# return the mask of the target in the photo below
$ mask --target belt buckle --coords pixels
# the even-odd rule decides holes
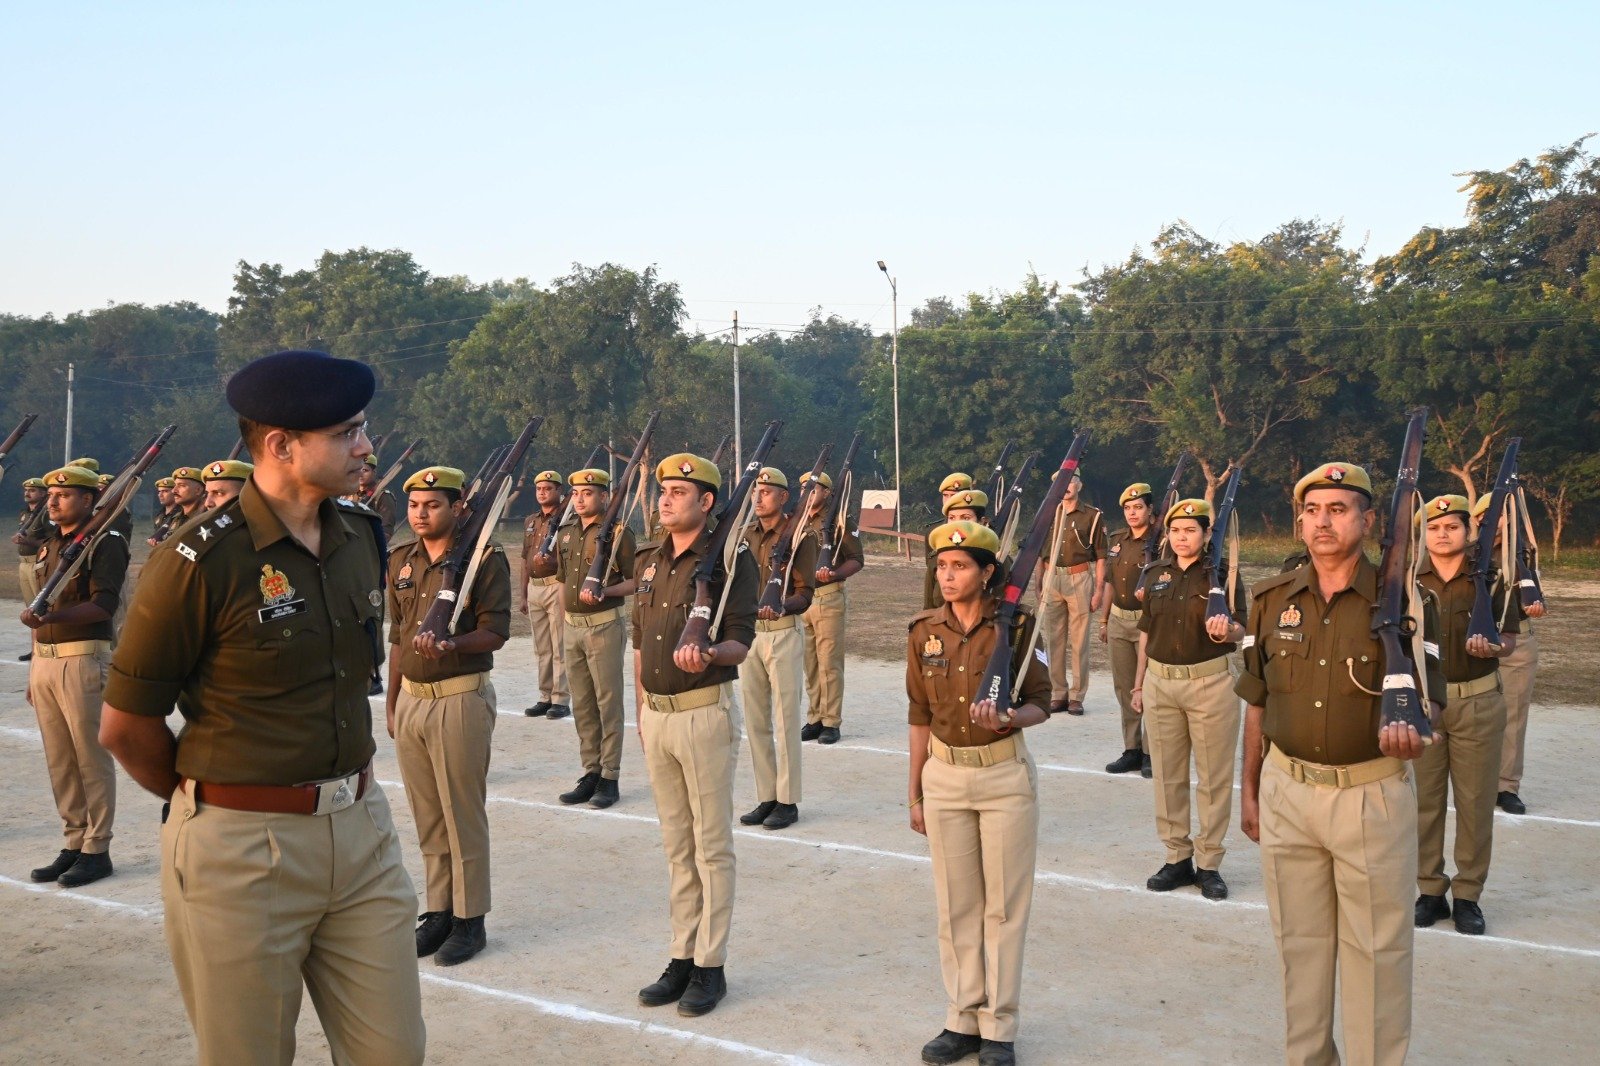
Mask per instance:
[[[355,791],[351,787],[351,781],[359,781],[359,774],[332,782],[325,782],[317,785],[316,803],[312,814],[319,815],[328,815],[345,809],[353,805],[356,799]]]
[[[958,755],[959,765],[966,767],[982,767],[983,763],[981,751],[969,748],[958,748],[959,756]]]

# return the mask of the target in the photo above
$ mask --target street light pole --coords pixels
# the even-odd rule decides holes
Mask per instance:
[[[891,363],[892,371],[892,402],[893,406],[895,486],[896,497],[895,520],[896,533],[902,531],[901,512],[900,423],[898,397],[898,347],[897,279],[890,275],[884,261],[880,260],[876,263],[891,285],[892,301]]]
[[[73,441],[75,364],[69,362],[67,373],[67,387],[65,421],[64,463],[70,462],[74,457],[72,453]]]
[[[733,313],[732,335],[733,347],[733,390],[735,425],[734,430],[735,463],[733,468],[736,472],[742,470],[742,416],[740,382],[740,337],[739,314],[736,309]]]

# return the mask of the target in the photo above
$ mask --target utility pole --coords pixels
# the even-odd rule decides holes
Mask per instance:
[[[892,299],[892,318],[891,351],[894,440],[895,490],[896,495],[895,528],[898,533],[902,530],[901,519],[900,425],[898,395],[898,356],[897,352],[898,330],[897,297],[897,279],[890,275],[884,261],[880,260],[876,263],[891,285]]]
[[[742,422],[739,355],[740,347],[740,332],[738,311],[734,310],[733,315],[732,333],[733,343],[733,386],[735,425],[734,430],[735,460],[734,469],[736,482],[743,467],[742,458]]]
[[[67,388],[65,421],[64,464],[70,462],[73,457],[73,441],[75,364],[69,362],[67,377]]]

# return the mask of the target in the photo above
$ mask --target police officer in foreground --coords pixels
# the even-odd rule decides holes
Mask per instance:
[[[533,478],[536,506],[525,520],[522,546],[523,580],[520,611],[529,618],[539,681],[539,699],[523,713],[530,717],[565,718],[569,713],[569,695],[562,648],[564,633],[564,590],[560,578],[552,571],[543,577],[534,576],[538,551],[552,527],[560,521],[565,502],[563,492],[566,482],[557,470],[544,470]]]
[[[466,474],[455,468],[429,466],[405,480],[408,522],[417,539],[392,552],[388,566],[391,652],[386,717],[424,858],[427,910],[420,915],[415,941],[418,958],[432,956],[440,966],[454,966],[475,956],[486,945],[485,916],[490,908],[490,858],[486,790],[497,701],[490,677],[494,655],[509,637],[510,575],[503,549],[492,544],[483,556],[453,632],[442,640],[418,630],[443,585],[445,558],[452,548]]]
[[[56,805],[63,824],[64,846],[54,863],[32,870],[31,880],[79,888],[113,873],[109,850],[115,813],[116,775],[111,755],[99,742],[102,686],[114,636],[113,619],[117,613],[130,555],[126,537],[108,528],[88,553],[76,575],[59,585],[56,597],[41,616],[25,606],[20,619],[34,633],[26,697],[35,710]],[[41,588],[61,565],[61,552],[92,515],[98,495],[98,477],[86,468],[69,466],[46,474],[49,513],[55,529],[38,551],[34,575]]]
[[[205,470],[203,509],[215,510],[240,494],[253,469],[252,464],[236,460],[219,460],[208,465]]]
[[[1411,1033],[1413,928],[1411,906],[1416,864],[1417,807],[1410,762],[1425,750],[1414,728],[1397,723],[1379,728],[1383,653],[1370,628],[1381,597],[1378,571],[1361,549],[1375,522],[1370,477],[1359,465],[1336,462],[1320,465],[1296,484],[1293,495],[1310,563],[1255,585],[1236,693],[1246,701],[1240,827],[1261,846],[1265,893],[1283,967],[1287,1057],[1289,1064],[1339,1063],[1333,1035],[1335,981],[1340,989],[1345,1058],[1354,1063],[1399,1064],[1405,1060]],[[1426,655],[1427,693],[1436,703],[1444,693],[1436,656]],[[1431,616],[1423,625],[1430,641],[1438,626]]]
[[[282,1063],[292,1059],[302,982],[309,988],[336,1062],[398,1064],[423,1062],[425,1040],[413,933],[417,903],[384,794],[374,777],[369,682],[382,660],[383,575],[378,522],[368,509],[334,500],[353,489],[369,445],[363,416],[376,384],[367,365],[314,352],[290,351],[255,360],[233,375],[226,389],[256,468],[238,499],[182,529],[153,553],[143,573],[107,685],[102,738],[136,782],[171,803],[161,834],[162,890],[171,956],[203,1064]],[[164,721],[175,702],[186,723],[175,738]]]
[[[1108,587],[1105,608],[1100,620],[1099,642],[1107,646],[1114,688],[1120,708],[1124,746],[1122,754],[1105,768],[1107,773],[1118,774],[1139,771],[1148,779],[1153,773],[1144,734],[1142,716],[1133,709],[1132,694],[1136,678],[1140,642],[1139,625],[1144,605],[1135,594],[1139,581],[1145,549],[1151,538],[1156,537],[1153,519],[1153,491],[1149,483],[1137,482],[1125,488],[1118,498],[1127,526],[1109,535],[1107,554]]]
[[[735,553],[730,575],[719,563],[712,587],[712,603],[720,601],[728,581],[725,610],[711,648],[676,647],[695,601],[694,571],[709,549],[706,522],[721,486],[721,474],[709,460],[688,452],[665,457],[656,468],[663,539],[638,551],[632,629],[634,676],[645,697],[637,715],[670,874],[671,959],[659,980],[639,991],[640,1002],[647,1007],[677,1002],[679,1015],[698,1016],[713,1010],[728,991],[724,969],[734,899],[735,867],[732,833],[732,784],[742,733],[734,682],[754,640],[759,578],[747,550]]]

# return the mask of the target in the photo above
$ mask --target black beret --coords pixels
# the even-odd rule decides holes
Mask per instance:
[[[313,430],[344,422],[367,407],[376,390],[375,376],[367,364],[314,351],[292,350],[283,351],[252,361],[233,374],[226,385],[226,397],[231,407],[241,416],[267,426],[293,430]]]

